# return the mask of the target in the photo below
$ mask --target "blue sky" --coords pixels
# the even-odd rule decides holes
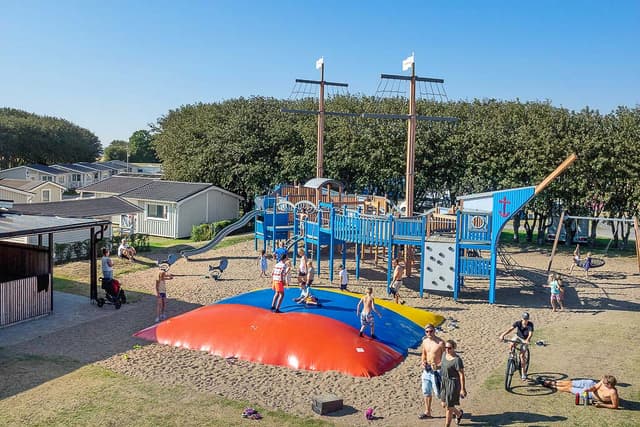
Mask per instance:
[[[349,92],[375,95],[380,73],[401,73],[401,61],[415,51],[417,75],[443,78],[450,99],[492,98],[523,101],[550,100],[554,105],[579,110],[586,106],[607,113],[621,105],[634,107],[640,103],[640,1],[540,1],[534,2],[450,0],[446,1],[249,1],[68,1],[0,0],[0,105],[63,118],[93,131],[105,146],[114,139],[127,139],[135,130],[148,128],[157,118],[182,105],[258,95],[288,99],[296,78],[318,79],[314,60],[324,56],[327,80],[349,83]]]

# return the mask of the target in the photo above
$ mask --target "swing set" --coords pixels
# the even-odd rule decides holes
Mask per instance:
[[[618,233],[624,224],[633,224],[635,235],[636,260],[640,272],[640,231],[637,217],[629,218],[609,218],[595,217],[577,216],[565,215],[565,212],[562,212],[558,223],[558,228],[556,231],[552,250],[547,269],[548,273],[551,269],[553,260],[565,220],[579,220],[600,221],[602,220],[615,223],[614,235]],[[593,268],[604,265],[604,260],[594,258],[593,261],[596,261],[590,266]],[[605,257],[614,239],[613,235],[607,245],[604,252]]]

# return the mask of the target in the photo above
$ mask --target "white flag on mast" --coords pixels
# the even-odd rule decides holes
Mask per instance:
[[[412,55],[403,60],[402,65],[402,70],[405,71],[411,68],[414,63],[414,55],[412,52]]]
[[[323,65],[324,64],[324,60],[322,56],[321,58],[319,58],[316,62],[316,69],[320,69]]]

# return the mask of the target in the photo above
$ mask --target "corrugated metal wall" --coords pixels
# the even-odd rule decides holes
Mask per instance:
[[[51,275],[48,249],[44,248],[14,244],[3,241],[0,245],[0,300],[0,325],[5,325],[50,313],[52,309],[51,302]],[[38,276],[40,276],[40,286],[38,286]]]
[[[51,295],[52,289],[51,274],[46,274],[40,280],[46,280],[46,286],[38,286],[38,278],[37,276],[0,283],[0,327],[6,326],[21,321],[49,314],[52,310],[52,300]]]

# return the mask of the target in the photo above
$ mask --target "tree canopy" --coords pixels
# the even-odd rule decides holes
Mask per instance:
[[[47,164],[62,163],[70,163],[82,161],[92,162],[99,158],[102,152],[98,137],[88,130],[63,119],[38,115],[15,109],[5,108],[0,108],[0,168],[8,168],[33,163]]]
[[[525,186],[536,185],[571,153],[578,154],[578,160],[531,203],[530,209],[541,216],[541,221],[560,204],[574,214],[599,215],[603,210],[614,216],[637,215],[640,199],[640,165],[636,162],[640,149],[640,108],[621,107],[614,112],[604,115],[587,108],[578,112],[552,106],[544,102],[499,101],[490,99],[447,103],[420,102],[418,106],[418,114],[459,117],[460,121],[454,125],[419,121],[417,130],[415,191],[416,211],[431,197],[451,196]],[[218,103],[187,105],[171,111],[159,119],[154,128],[153,144],[169,179],[210,182],[246,197],[249,206],[254,196],[264,194],[277,183],[303,182],[315,176],[316,116],[281,113],[281,107],[314,110],[318,107],[311,101],[299,101],[293,106],[285,101],[262,97],[234,99]],[[401,120],[368,119],[327,116],[325,123],[324,169],[326,177],[343,181],[349,192],[386,194],[393,199],[404,199],[406,122]],[[381,100],[363,96],[348,96],[328,99],[327,111],[406,113],[407,101],[402,99]]]
[[[115,160],[127,161],[128,142],[121,140],[114,140],[104,149],[104,155],[103,159],[106,161]]]

